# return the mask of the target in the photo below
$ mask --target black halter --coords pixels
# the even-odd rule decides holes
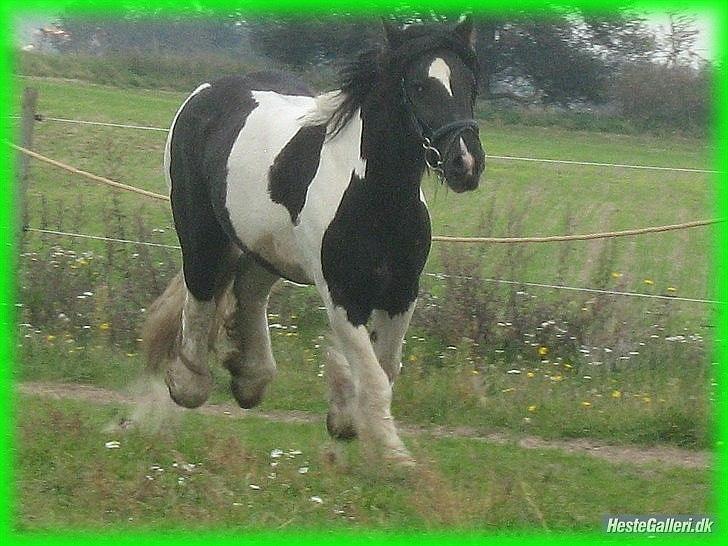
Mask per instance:
[[[417,135],[425,151],[424,156],[425,162],[428,168],[436,173],[441,183],[445,182],[446,178],[443,166],[443,159],[449,152],[453,145],[464,132],[471,131],[478,135],[478,122],[472,118],[458,120],[445,124],[434,130],[416,115],[414,105],[407,92],[404,78],[401,78],[401,90],[404,109],[410,124]],[[444,144],[444,150],[437,146]]]

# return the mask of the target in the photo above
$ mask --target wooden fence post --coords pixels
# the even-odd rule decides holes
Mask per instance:
[[[26,196],[29,180],[29,170],[30,158],[21,152],[17,153],[17,167],[16,178],[17,182],[16,191],[16,200],[18,229],[16,241],[20,250],[22,244],[24,228],[27,224],[28,218],[28,214]],[[27,87],[23,90],[20,146],[32,150],[33,131],[36,114],[36,108],[38,95],[38,91],[34,88]]]

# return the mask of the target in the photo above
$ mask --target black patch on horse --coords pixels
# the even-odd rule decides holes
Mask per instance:
[[[431,237],[429,215],[425,206],[419,199],[419,191],[411,192],[399,187],[375,186],[369,178],[363,179],[352,172],[350,182],[333,220],[324,234],[321,253],[322,270],[334,304],[345,309],[349,322],[356,326],[366,324],[373,309],[385,310],[392,316],[405,312],[417,297],[420,275],[428,255]]]
[[[277,156],[269,171],[269,182],[268,189],[270,196],[273,201],[286,207],[294,224],[298,224],[298,216],[304,206],[307,190],[319,167],[321,151],[326,134],[326,127],[322,125],[302,127]]]
[[[230,244],[233,242],[273,273],[280,275],[271,264],[248,250],[236,236],[225,205],[227,189],[227,162],[233,145],[250,114],[257,106],[251,90],[272,91],[284,94],[313,96],[309,87],[298,79],[282,72],[260,72],[246,76],[232,76],[217,80],[190,98],[178,116],[174,126],[170,146],[170,176],[172,180],[171,200],[174,220],[182,250],[185,281],[190,292],[199,300],[208,301],[214,296],[216,280],[220,275]]]

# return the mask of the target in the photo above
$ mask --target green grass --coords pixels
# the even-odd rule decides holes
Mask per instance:
[[[492,445],[465,439],[436,439],[424,435],[407,439],[422,465],[414,471],[404,471],[376,463],[376,454],[360,453],[356,443],[336,449],[328,445],[322,425],[273,423],[250,417],[243,419],[219,418],[188,411],[167,420],[159,431],[145,428],[108,432],[106,427],[126,412],[126,408],[19,396],[16,401],[17,424],[15,529],[23,532],[71,529],[75,531],[184,530],[244,531],[266,529],[346,531],[351,530],[414,531],[465,530],[489,533],[552,530],[598,531],[603,514],[710,513],[710,475],[709,471],[607,463],[587,456],[569,455],[551,450],[525,450],[509,445]],[[270,455],[273,449],[283,449],[284,456],[274,460]],[[108,441],[119,441],[119,449],[104,448]]]

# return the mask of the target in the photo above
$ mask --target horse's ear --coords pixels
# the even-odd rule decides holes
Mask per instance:
[[[475,50],[475,32],[472,15],[470,14],[465,14],[460,19],[457,26],[455,27],[454,32],[460,39],[472,49]]]
[[[401,30],[398,25],[383,17],[382,20],[382,24],[386,40],[388,46],[393,49],[401,45]]]

